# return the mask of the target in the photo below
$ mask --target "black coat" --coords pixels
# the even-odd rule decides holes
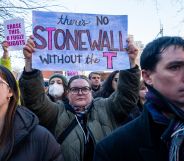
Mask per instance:
[[[110,135],[103,140],[97,144],[95,151],[94,157],[94,161],[166,161],[168,160],[167,155],[168,155],[168,151],[165,144],[161,141],[160,142],[160,137],[165,129],[166,127],[163,125],[158,124],[154,123],[149,112],[145,109],[142,114],[141,116],[134,120],[119,128]]]
[[[16,111],[16,112],[13,125],[13,137],[9,139],[8,143],[2,148],[0,150],[0,161],[63,161],[63,159],[60,146],[50,132],[46,129],[38,124],[38,120],[36,116],[31,112],[27,109],[22,107],[18,107]]]

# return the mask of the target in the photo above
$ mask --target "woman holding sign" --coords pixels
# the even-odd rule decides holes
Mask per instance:
[[[101,98],[93,99],[92,94],[91,85],[88,79],[84,76],[80,75],[72,77],[69,81],[68,86],[67,94],[69,102],[67,105],[61,102],[60,104],[52,102],[47,96],[44,91],[43,83],[43,77],[40,70],[32,69],[31,63],[35,45],[33,40],[31,37],[23,50],[25,58],[25,69],[20,79],[20,87],[25,104],[30,109],[39,117],[40,123],[52,131],[61,145],[63,151],[64,159],[68,161],[91,161],[93,158],[93,154],[94,148],[98,142],[108,135],[114,130],[121,125],[123,121],[127,120],[129,115],[136,105],[137,104],[139,88],[140,71],[135,63],[138,51],[132,43],[133,42],[128,42],[128,52],[132,69],[125,70],[121,70],[119,75],[118,88],[116,92],[106,99]]]

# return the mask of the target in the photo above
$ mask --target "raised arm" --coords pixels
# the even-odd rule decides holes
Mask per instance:
[[[10,56],[9,57],[8,46],[9,48],[8,43],[7,41],[3,41],[2,44],[3,51],[3,55],[0,59],[0,64],[4,66],[10,70],[12,70]]]
[[[126,70],[121,70],[119,76],[118,86],[117,91],[114,92],[108,99],[108,106],[109,110],[116,122],[121,123],[127,119],[132,110],[136,107],[138,99],[139,86],[140,80],[140,71],[137,65],[136,64],[136,59],[138,55],[138,50],[132,41],[128,40],[128,47],[127,51],[129,56],[131,68]]]
[[[25,67],[23,73],[20,78],[19,82],[21,91],[22,98],[25,105],[27,107],[31,110],[39,117],[41,124],[45,126],[46,126],[49,130],[52,125],[56,121],[59,110],[65,109],[64,108],[64,104],[58,104],[51,101],[46,94],[44,90],[44,84],[43,77],[41,71],[40,71],[36,69],[32,69],[32,54],[34,53],[35,49],[34,50],[35,46],[32,35],[28,40],[23,50],[24,58],[25,56]]]

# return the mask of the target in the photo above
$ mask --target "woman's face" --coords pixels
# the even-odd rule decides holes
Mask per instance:
[[[0,78],[0,97],[1,95],[0,102],[0,112],[4,106],[5,107],[7,108],[9,103],[10,97],[13,95],[10,88],[9,87],[8,83],[1,77]]]
[[[64,87],[62,79],[56,77],[52,79],[49,84],[48,91],[49,89],[49,93],[54,99],[58,100],[62,99],[62,97],[64,93]]]
[[[144,83],[142,81],[141,83],[140,90],[139,91],[139,95],[140,99],[144,104],[145,100],[145,96],[148,91],[148,90]]]
[[[92,92],[90,86],[89,88],[89,83],[84,79],[76,79],[72,81],[69,88],[68,95],[69,102],[72,106],[78,108],[74,110],[78,111],[83,111],[85,107],[91,103],[92,101]]]
[[[116,73],[116,74],[113,79],[112,82],[112,87],[114,90],[114,92],[117,88],[119,77],[119,73]]]

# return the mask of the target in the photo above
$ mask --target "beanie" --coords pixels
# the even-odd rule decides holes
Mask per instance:
[[[50,85],[50,81],[54,78],[60,78],[63,82],[66,87],[68,84],[67,78],[63,75],[59,73],[55,73],[52,75],[51,76],[49,79],[49,83]]]

